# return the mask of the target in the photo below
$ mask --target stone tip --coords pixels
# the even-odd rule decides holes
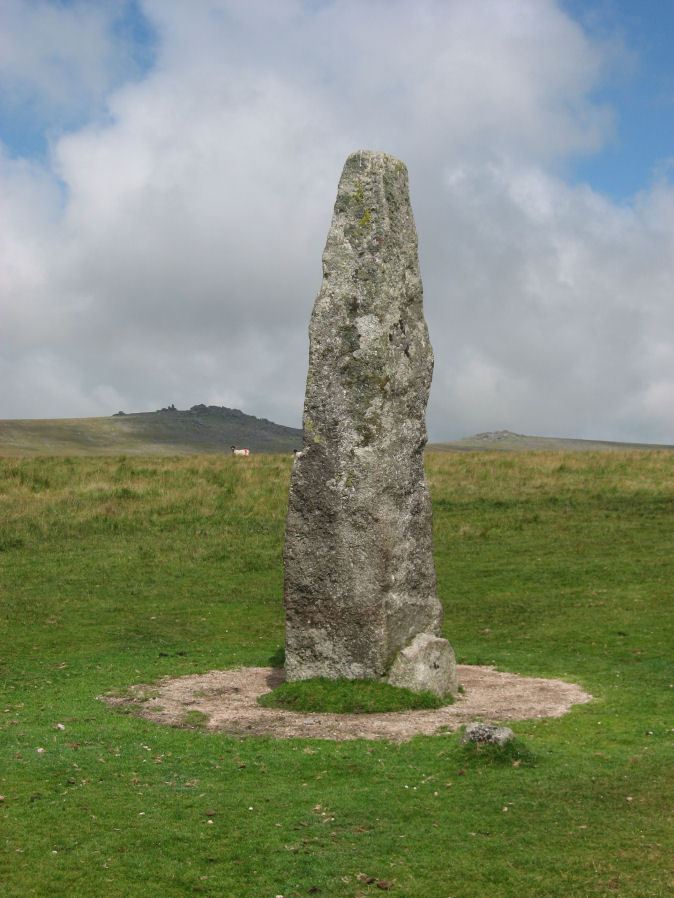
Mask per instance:
[[[401,166],[406,170],[405,163],[394,155],[380,151],[376,151],[365,149],[359,149],[349,154],[346,161],[346,165],[350,162],[356,162],[360,164],[364,162]]]

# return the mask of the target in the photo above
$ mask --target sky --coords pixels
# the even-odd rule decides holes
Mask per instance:
[[[270,0],[0,0],[0,418],[80,417],[205,404],[229,406],[291,426],[300,426],[308,352],[307,330],[341,168],[348,153],[360,148],[387,151],[406,161],[419,239],[425,310],[435,354],[435,372],[428,412],[429,437],[435,441],[498,429],[534,434],[674,444],[674,0]]]

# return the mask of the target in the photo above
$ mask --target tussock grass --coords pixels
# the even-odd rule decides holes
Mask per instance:
[[[302,681],[284,683],[258,698],[258,703],[264,707],[306,712],[333,713],[375,713],[438,708],[453,703],[452,697],[442,698],[430,692],[417,693],[385,683],[369,680],[330,680],[326,678],[315,678]]]
[[[64,458],[0,461],[0,822],[0,890],[3,897],[146,898],[298,896],[310,894],[356,898],[372,891],[359,873],[392,883],[391,894],[414,898],[582,898],[613,895],[659,898],[669,892],[672,774],[674,458],[671,453],[428,454],[427,465],[433,498],[438,589],[446,610],[446,631],[461,663],[490,663],[503,670],[579,681],[596,699],[562,718],[515,723],[518,756],[503,759],[466,751],[455,733],[403,744],[235,739],[198,727],[172,730],[110,709],[95,696],[172,676],[234,666],[279,663],[283,638],[281,554],[290,457]]]
[[[182,725],[187,727],[198,728],[202,728],[207,726],[210,719],[209,714],[198,710],[194,709],[185,712],[182,719]]]
[[[536,766],[536,753],[520,739],[514,739],[502,745],[491,743],[484,743],[468,742],[461,745],[461,752],[459,758],[463,766],[464,776],[466,768],[472,768],[478,770],[482,767],[505,767]]]

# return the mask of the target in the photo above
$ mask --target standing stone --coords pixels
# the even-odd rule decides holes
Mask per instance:
[[[291,479],[285,548],[286,674],[288,681],[313,677],[386,679],[394,667],[396,684],[439,692],[456,691],[455,662],[449,642],[440,638],[418,642],[419,633],[439,638],[442,617],[433,564],[431,505],[422,461],[426,438],[425,416],[434,360],[423,313],[416,233],[409,199],[407,171],[404,163],[386,154],[359,150],[346,159],[323,257],[323,281],[310,319],[310,353],[304,411],[304,448],[295,458]],[[425,674],[419,668],[431,655],[433,663]],[[407,656],[397,663],[399,653],[407,649]]]

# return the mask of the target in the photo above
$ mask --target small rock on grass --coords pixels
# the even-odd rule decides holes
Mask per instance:
[[[393,881],[382,879],[377,879],[377,877],[363,873],[359,873],[356,878],[360,882],[367,884],[374,884],[378,888],[382,890],[390,890],[393,886]]]
[[[510,742],[514,739],[514,733],[509,727],[501,727],[489,724],[475,722],[467,725],[461,741],[465,744],[469,742],[487,744],[493,744],[502,746]]]

